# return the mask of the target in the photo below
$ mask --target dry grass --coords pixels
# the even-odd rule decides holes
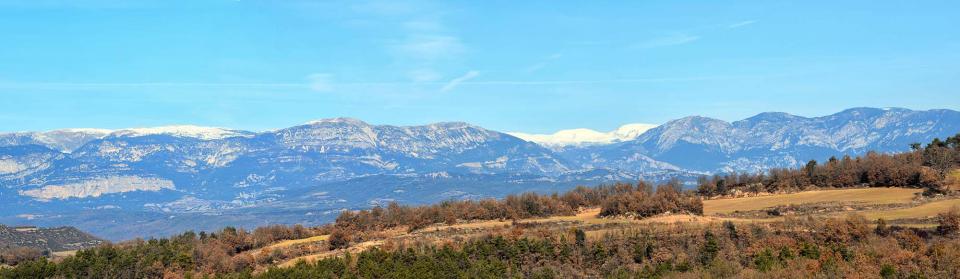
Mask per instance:
[[[756,219],[719,217],[714,215],[739,211],[760,210],[781,205],[822,203],[833,202],[870,205],[895,204],[909,205],[921,190],[901,188],[867,188],[863,189],[824,190],[788,194],[753,197],[710,200],[704,202],[704,210],[707,216],[683,215],[677,214],[638,219],[624,217],[606,218],[599,217],[600,208],[587,208],[572,216],[560,216],[519,220],[520,223],[543,223],[566,222],[572,227],[595,228],[586,232],[589,239],[601,239],[604,234],[616,231],[626,227],[642,227],[664,225],[700,226],[730,221],[742,223],[762,223],[783,221],[784,217]],[[386,240],[394,240],[403,238],[436,241],[449,241],[452,236],[442,236],[438,238],[435,234],[422,234],[428,232],[449,231],[462,238],[482,233],[499,232],[512,225],[513,221],[490,220],[463,223],[452,225],[440,225],[432,226],[407,234],[405,228],[381,232],[383,239],[353,244],[349,248],[333,251],[328,251],[294,258],[280,263],[279,267],[290,267],[300,261],[313,262],[322,258],[343,256],[346,252],[357,253],[375,247],[383,246]],[[888,210],[847,211],[828,214],[828,216],[846,214],[853,212],[862,214],[869,219],[884,218],[889,220],[922,218],[935,215],[960,204],[960,199],[955,199],[927,203],[913,207]],[[300,244],[324,241],[329,237],[325,235],[303,239],[282,241],[266,248],[273,249],[283,248]],[[930,224],[917,223],[912,225],[925,228]],[[615,226],[597,226],[593,225],[611,225]]]
[[[889,210],[874,210],[857,212],[870,220],[881,218],[888,220],[935,217],[939,213],[948,211],[955,206],[960,206],[960,199],[953,199],[949,200],[946,200],[931,202],[914,207]]]
[[[721,223],[725,221],[737,222],[741,223],[756,222],[762,223],[767,222],[781,221],[784,218],[770,218],[758,219],[736,218],[719,217],[709,216],[685,215],[679,215],[676,214],[672,215],[668,215],[651,217],[638,220],[635,223],[644,224],[664,224],[687,223],[705,224],[716,223]]]
[[[253,255],[258,255],[265,251],[269,252],[274,250],[286,248],[296,245],[317,243],[326,241],[329,237],[329,235],[319,235],[321,236],[316,236],[300,239],[286,240],[275,243],[268,246],[256,249],[250,250],[243,253]]]
[[[588,208],[581,211],[574,216],[557,216],[545,218],[526,219],[518,222],[523,223],[577,222],[583,225],[624,224],[663,224],[686,223],[706,224],[711,223],[720,223],[724,221],[743,222],[769,222],[781,220],[783,218],[750,219],[707,216],[701,216],[682,214],[665,215],[639,219],[624,217],[599,217],[600,208]],[[503,227],[512,225],[512,221],[500,221],[492,220],[488,221],[473,222],[453,225],[436,226],[427,228],[420,231],[445,230],[465,228],[474,229]]]
[[[57,260],[61,260],[70,256],[74,256],[77,252],[77,250],[71,250],[67,251],[63,251],[55,252],[51,253],[51,259],[56,261]]]
[[[761,210],[781,205],[821,203],[828,202],[845,202],[861,204],[888,204],[909,203],[921,189],[894,188],[863,188],[861,189],[821,190],[796,193],[753,197],[708,200],[704,201],[704,215],[712,215],[744,211]]]
[[[349,247],[348,248],[302,256],[288,260],[278,265],[280,268],[294,266],[300,261],[304,261],[310,263],[317,261],[317,260],[329,257],[336,257],[341,256],[348,252],[352,254],[355,254],[374,247],[378,247],[384,244],[384,240],[375,240],[373,241],[368,241],[354,244]]]
[[[542,218],[525,219],[520,221],[522,223],[536,223],[559,222],[565,221],[572,222],[581,222],[588,225],[599,224],[636,222],[637,220],[622,218],[598,218],[601,208],[587,208],[572,216],[557,216]],[[490,220],[488,221],[480,221],[464,223],[452,225],[432,226],[419,231],[458,229],[464,228],[471,229],[511,226],[513,221],[506,221]]]
[[[920,189],[897,188],[863,188],[859,189],[825,190],[765,196],[711,200],[704,201],[704,210],[707,217],[713,215],[743,211],[761,210],[782,205],[795,205],[834,202],[867,205],[878,205],[901,204],[909,206]],[[939,213],[947,211],[954,206],[960,206],[960,199],[952,199],[926,203],[915,206],[892,209],[880,209],[838,212],[828,214],[837,217],[853,213],[860,214],[870,220],[881,218],[888,220],[909,219],[922,219],[936,216]],[[756,221],[779,221],[783,218],[756,219]],[[914,226],[923,227],[930,226],[928,224],[918,223]],[[733,221],[745,221],[750,219],[725,219]],[[663,219],[668,223],[674,220],[668,219]],[[697,222],[703,222],[712,220],[706,219]]]
[[[309,243],[319,242],[326,241],[329,237],[329,235],[322,235],[301,239],[287,240],[276,243],[266,247],[263,249],[268,249],[272,250],[280,248],[283,248],[295,245]]]
[[[956,191],[960,190],[960,169],[955,169],[948,173],[944,183],[947,189]]]

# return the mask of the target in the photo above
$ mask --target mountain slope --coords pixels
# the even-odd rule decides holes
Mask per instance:
[[[812,159],[822,160],[835,155],[856,155],[872,150],[887,152],[906,150],[910,142],[924,142],[960,132],[960,115],[957,111],[856,108],[827,116],[810,118],[781,113],[764,113],[733,123],[699,116],[676,119],[637,135],[638,127],[627,127],[607,134],[618,138],[608,143],[562,145],[539,144],[462,122],[452,122],[415,126],[373,125],[351,118],[325,119],[283,129],[257,133],[226,129],[182,126],[111,131],[85,130],[58,132],[0,134],[0,222],[25,222],[49,226],[72,225],[111,239],[156,235],[194,227],[213,229],[217,226],[299,222],[313,224],[329,221],[342,209],[363,208],[393,200],[415,203],[437,202],[446,199],[493,197],[526,190],[560,191],[578,184],[595,184],[642,179],[661,181],[676,178],[691,180],[702,174],[735,171],[757,172],[775,167],[794,167]],[[102,226],[116,221],[126,226]]]
[[[103,243],[104,241],[73,227],[42,228],[32,227],[10,227],[0,224],[0,250],[3,250],[18,247],[24,247],[56,252],[63,251],[75,250],[94,247]]]
[[[641,135],[635,140],[602,147],[595,147],[566,152],[577,156],[567,157],[583,164],[585,158],[603,158],[609,166],[633,160],[637,154],[643,154],[654,160],[664,162],[685,169],[712,172],[745,171],[754,172],[776,167],[795,167],[811,159],[823,160],[836,155],[856,155],[871,151],[886,152],[905,151],[912,142],[925,142],[937,137],[945,137],[960,132],[960,112],[949,110],[916,111],[898,108],[881,109],[871,108],[854,108],[827,116],[810,118],[782,113],[764,113],[732,123],[704,117],[688,117],[668,122]]]
[[[579,129],[571,129],[558,131],[552,134],[533,134],[517,132],[507,133],[522,139],[555,149],[560,149],[571,146],[601,145],[631,140],[635,139],[641,134],[657,126],[656,125],[635,123],[623,125],[614,131],[606,132],[599,132],[594,130],[581,128]]]
[[[303,125],[262,133],[238,132],[223,137],[218,130],[189,134],[152,130],[140,133],[119,131],[89,142],[67,153],[35,145],[22,145],[0,148],[0,195],[7,203],[2,206],[7,215],[56,216],[65,212],[91,210],[113,212],[117,210],[165,213],[192,213],[219,214],[231,210],[245,210],[264,205],[287,207],[278,203],[292,199],[299,189],[313,189],[351,180],[380,175],[415,177],[437,173],[485,175],[494,180],[489,185],[512,182],[511,175],[530,176],[529,181],[570,171],[566,161],[544,147],[504,134],[464,123],[443,123],[405,127],[369,124],[355,119],[338,118],[316,121]],[[352,195],[349,201],[325,205],[329,209],[360,206],[380,197]]]
[[[24,132],[0,134],[0,146],[39,145],[65,152],[69,152],[85,144],[90,141],[104,137],[112,132],[111,130],[97,129],[66,129],[44,132]]]

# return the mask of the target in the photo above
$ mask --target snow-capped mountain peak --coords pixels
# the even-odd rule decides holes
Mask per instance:
[[[606,132],[600,132],[595,130],[583,128],[562,130],[556,132],[552,134],[532,134],[517,132],[507,133],[521,139],[550,147],[578,146],[587,145],[606,144],[625,141],[632,140],[648,130],[656,127],[658,125],[637,123],[623,125],[614,131]]]
[[[8,220],[20,214],[49,213],[52,220],[90,220],[88,216],[111,222],[122,216],[144,216],[125,220],[143,224],[158,213],[179,217],[195,214],[259,214],[250,219],[262,220],[303,209],[332,212],[388,200],[422,202],[501,195],[509,191],[553,190],[587,183],[596,184],[645,179],[657,182],[672,178],[691,180],[697,175],[729,172],[756,173],[774,168],[797,167],[812,159],[822,161],[832,156],[861,155],[869,151],[894,152],[909,150],[909,144],[954,135],[960,130],[960,112],[949,110],[915,111],[911,110],[858,108],[825,116],[808,117],[779,113],[764,113],[742,120],[732,122],[704,117],[689,117],[668,122],[649,130],[654,125],[630,124],[606,133],[589,129],[573,129],[545,135],[515,133],[511,136],[463,122],[446,122],[412,126],[372,125],[352,118],[333,118],[276,130],[256,133],[200,126],[175,126],[114,130],[81,129],[0,134],[0,210]],[[161,227],[180,230],[185,221],[137,226],[137,233],[161,233]],[[303,220],[303,215],[295,214],[283,220]]]
[[[306,122],[304,125],[318,125],[336,123],[340,123],[352,125],[370,125],[365,122],[361,120],[353,118],[345,117],[339,117],[335,118],[330,118],[314,120]]]
[[[89,128],[68,128],[66,129],[61,129],[48,132],[48,133],[53,132],[77,133],[95,134],[99,134],[106,135],[111,133],[115,131],[109,129]]]
[[[227,129],[215,127],[208,127],[189,125],[174,125],[172,126],[165,126],[145,128],[133,128],[118,130],[110,134],[110,136],[121,137],[135,137],[153,135],[169,135],[173,136],[195,138],[205,140],[212,140],[232,137],[253,135],[253,133],[244,131]]]
[[[631,124],[627,124],[620,127],[616,130],[611,133],[615,136],[622,141],[630,140],[634,139],[638,137],[645,132],[649,130],[657,127],[659,125],[640,123],[635,123]]]
[[[12,146],[30,144],[34,144],[68,153],[77,148],[90,141],[102,138],[114,131],[113,130],[80,128],[81,129],[66,129],[54,130],[43,132],[28,132],[0,133],[0,146]]]

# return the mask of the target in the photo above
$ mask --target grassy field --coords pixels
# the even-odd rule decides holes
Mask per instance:
[[[72,250],[68,251],[64,251],[54,252],[51,255],[51,259],[54,260],[60,260],[65,258],[71,256],[75,255],[77,252],[77,250]]]
[[[861,189],[825,190],[775,195],[752,197],[708,200],[704,201],[704,215],[712,215],[730,213],[737,211],[761,210],[781,205],[823,203],[831,202],[865,204],[891,204],[910,203],[918,192],[922,191],[918,189],[896,188],[864,188]]]
[[[279,242],[271,245],[262,249],[268,249],[272,250],[291,246],[301,244],[317,242],[326,241],[329,237],[329,235],[323,235],[317,236],[301,239],[289,240]]]
[[[352,254],[355,254],[374,247],[378,247],[384,244],[384,240],[372,240],[374,241],[369,241],[353,244],[346,249],[337,250],[324,252],[322,253],[307,255],[287,260],[277,266],[282,267],[289,267],[294,265],[301,261],[309,262],[313,262],[324,258],[341,256],[348,252]]]
[[[888,220],[922,218],[933,217],[940,213],[945,212],[956,206],[960,206],[960,199],[953,199],[949,200],[938,201],[927,203],[914,207],[900,209],[863,211],[857,213],[862,215],[870,220],[881,218]]]
[[[726,221],[741,222],[780,222],[784,217],[755,218],[750,217],[734,218],[716,215],[741,211],[755,211],[783,205],[796,205],[830,203],[868,205],[898,205],[891,209],[881,210],[877,209],[869,210],[828,212],[816,217],[839,217],[852,213],[860,214],[871,220],[881,218],[889,220],[906,219],[922,219],[948,210],[954,206],[960,206],[960,198],[923,203],[914,199],[921,190],[902,188],[866,188],[861,189],[821,190],[796,193],[753,197],[721,199],[704,201],[704,216],[685,215],[679,214],[658,216],[642,219],[636,219],[623,217],[599,218],[600,208],[587,208],[572,216],[560,216],[520,220],[517,222],[531,224],[535,223],[542,224],[557,223],[561,226],[585,228],[588,238],[599,239],[606,233],[624,228],[652,226],[657,224],[698,226]],[[291,266],[302,260],[308,262],[323,258],[341,256],[346,252],[355,253],[383,245],[386,240],[413,239],[417,238],[437,240],[451,237],[453,235],[464,237],[508,229],[512,226],[513,221],[488,220],[461,223],[452,225],[435,225],[409,233],[399,229],[386,234],[386,238],[353,244],[349,248],[306,255],[284,261],[279,266]],[[295,245],[316,243],[327,240],[327,235],[302,239],[279,242],[263,249],[277,249]],[[911,226],[928,227],[933,224],[920,222]],[[445,232],[446,236],[438,237],[436,232]]]
[[[637,220],[599,218],[600,208],[588,208],[573,216],[557,216],[545,218],[536,218],[523,220],[520,222],[527,223],[558,222],[564,221],[581,222],[588,225],[609,223],[628,222],[635,221]],[[484,228],[508,226],[512,224],[512,221],[507,221],[489,220],[487,221],[471,222],[452,225],[436,226],[430,227],[422,230],[441,230],[465,228]]]

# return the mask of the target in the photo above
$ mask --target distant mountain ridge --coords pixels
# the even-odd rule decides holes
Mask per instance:
[[[695,115],[671,121],[656,127],[629,127],[606,135],[604,140],[586,144],[533,143],[512,135],[461,122],[450,122],[413,126],[374,125],[352,118],[323,119],[283,129],[261,132],[190,126],[113,130],[81,129],[0,134],[0,198],[6,202],[0,206],[0,222],[19,222],[30,215],[30,222],[45,225],[75,224],[81,228],[114,240],[186,228],[192,220],[208,220],[207,226],[242,225],[251,222],[326,222],[343,208],[361,208],[393,201],[424,203],[453,199],[492,197],[528,190],[560,191],[578,184],[596,184],[617,181],[683,179],[690,180],[701,174],[736,171],[756,172],[775,167],[796,167],[811,159],[822,160],[834,155],[858,155],[868,151],[893,152],[906,150],[911,142],[926,142],[960,132],[960,113],[952,110],[927,110],[857,108],[822,117],[804,117],[781,113],[763,113],[734,123]],[[122,231],[100,226],[106,220],[127,220],[129,225]],[[205,215],[224,216],[210,221]],[[607,141],[613,133],[619,138]]]
[[[91,141],[108,137],[132,137],[154,135],[168,135],[208,140],[239,136],[253,136],[253,132],[212,127],[206,127],[190,125],[176,125],[174,126],[166,126],[143,128],[132,128],[115,130],[88,128],[80,128],[64,129],[41,132],[24,132],[0,133],[0,146],[10,146],[35,144],[68,153]]]
[[[623,125],[615,130],[608,132],[600,132],[593,130],[584,128],[561,130],[551,134],[533,134],[518,132],[513,132],[507,133],[513,136],[548,147],[561,149],[565,147],[575,146],[596,145],[600,145],[633,140],[648,130],[657,127],[657,125],[651,124],[634,123]]]
[[[624,148],[633,148],[658,160],[695,170],[718,172],[739,171],[757,172],[774,167],[794,167],[813,159],[822,160],[834,155],[848,154],[853,155],[862,154],[868,151],[889,152],[906,151],[910,143],[927,141],[936,137],[944,137],[960,132],[960,112],[949,110],[916,111],[898,108],[853,108],[832,115],[810,118],[781,113],[762,113],[746,119],[730,123],[720,120],[701,117],[690,117],[672,121],[649,131],[634,141],[623,143]]]

